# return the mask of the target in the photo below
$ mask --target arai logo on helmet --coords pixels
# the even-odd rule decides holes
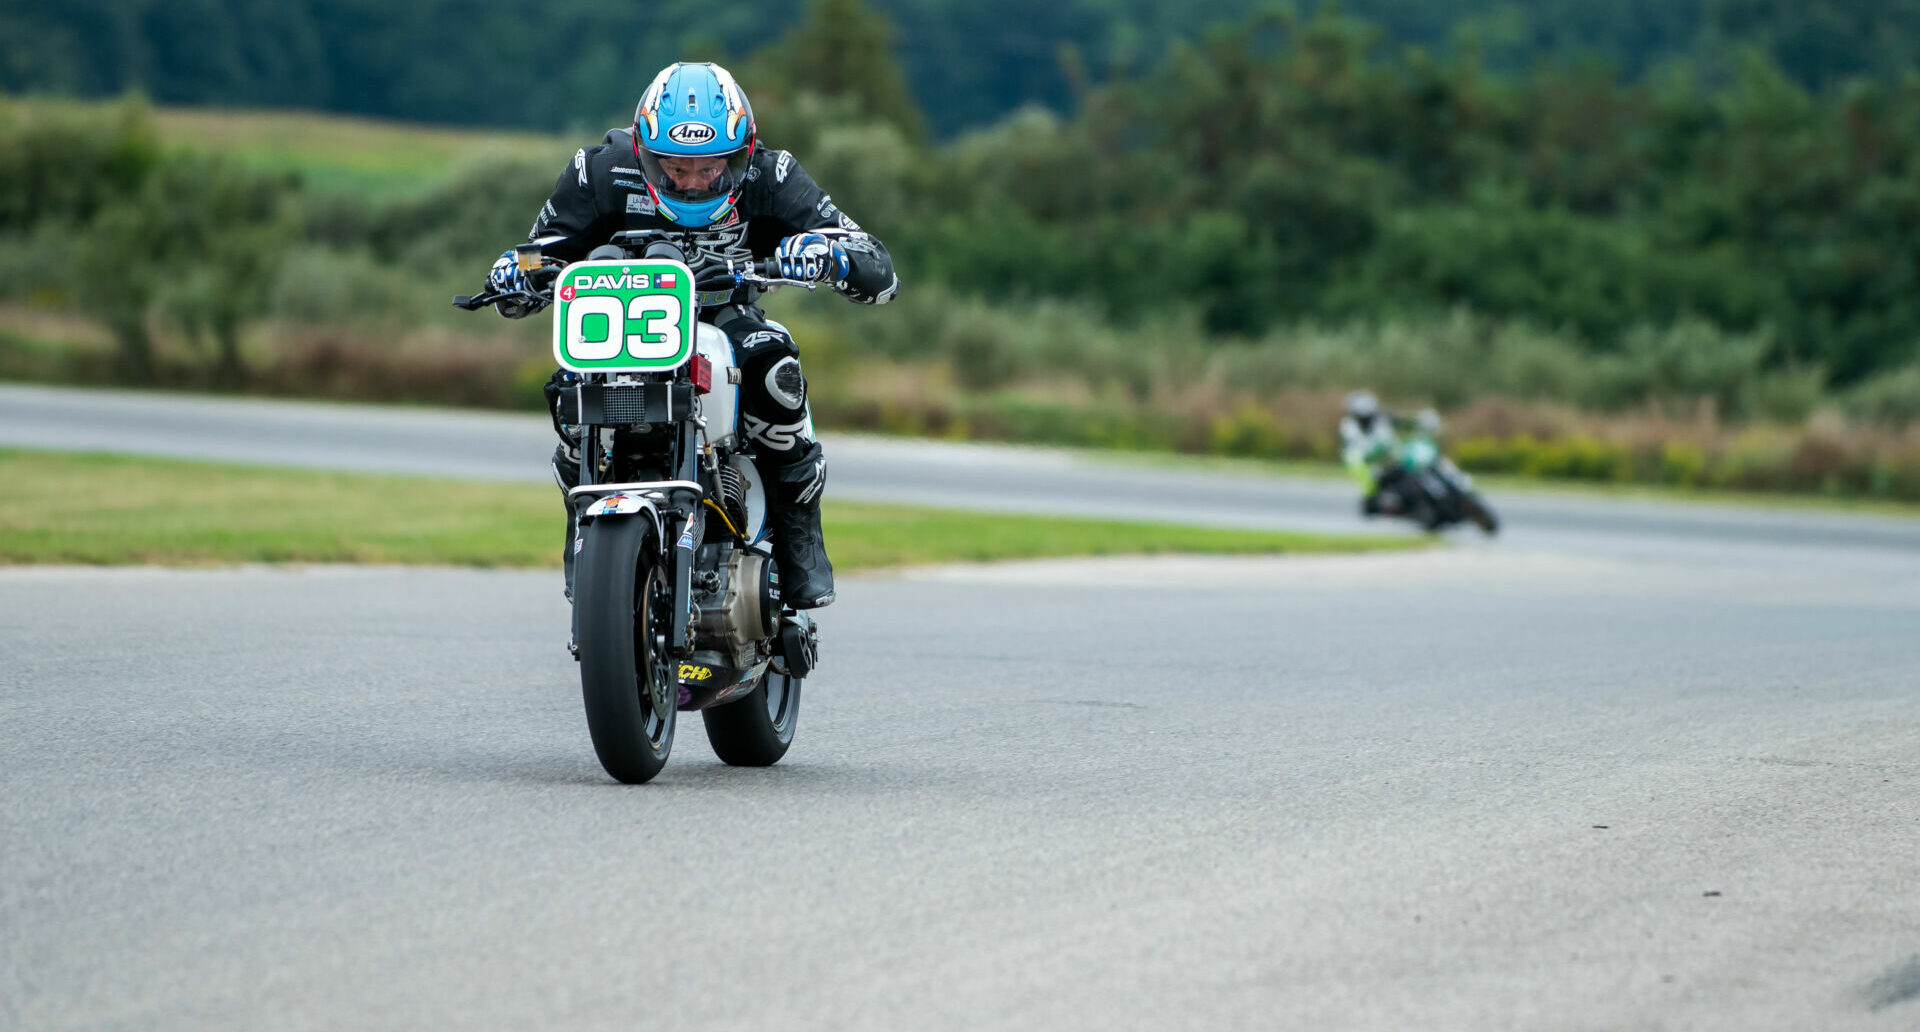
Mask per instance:
[[[717,131],[711,126],[696,122],[685,122],[671,127],[667,133],[669,140],[682,145],[695,146],[711,142],[717,135]]]

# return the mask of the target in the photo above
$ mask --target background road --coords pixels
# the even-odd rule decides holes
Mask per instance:
[[[1514,528],[1499,540],[1414,556],[1024,563],[848,579],[823,619],[823,670],[808,684],[799,742],[778,768],[743,772],[719,765],[690,720],[660,781],[625,789],[602,776],[587,744],[555,573],[339,568],[0,570],[0,1028],[698,1028],[1911,1029],[1920,1023],[1920,711],[1920,546],[1904,521],[1568,499],[1499,499]],[[1345,485],[1238,477],[1186,503],[1168,474],[1058,455],[836,440],[835,493],[932,501],[943,490],[1012,505],[1185,506],[1195,519],[1351,522]],[[114,446],[293,462],[435,454],[440,473],[538,476],[547,433],[537,419],[140,398]],[[46,432],[82,448],[81,423],[109,418],[99,397],[0,388],[0,444]],[[1008,467],[1043,471],[995,496]],[[80,415],[70,421],[30,408],[53,398]],[[909,458],[943,470],[913,481]]]
[[[134,452],[264,464],[488,479],[550,481],[547,463],[555,440],[547,419],[532,415],[47,388],[0,384],[0,446]],[[830,492],[835,497],[1025,512],[1089,515],[1252,527],[1343,532],[1412,533],[1398,522],[1363,523],[1357,519],[1355,487],[1347,480],[1181,471],[1178,467],[1046,449],[829,436]],[[1493,499],[1507,524],[1505,540],[1571,550],[1645,551],[1674,543],[1689,549],[1702,542],[1852,545],[1920,551],[1920,520],[1535,493],[1501,495]]]

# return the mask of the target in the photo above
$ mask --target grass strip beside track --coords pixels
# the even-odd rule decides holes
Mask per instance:
[[[71,564],[386,563],[522,567],[557,566],[562,533],[557,494],[552,487],[254,467],[127,456],[0,450],[0,564]],[[827,500],[824,527],[836,568],[850,570],[912,564],[1067,556],[1175,553],[1228,554],[1325,553],[1421,547],[1416,539],[1231,530],[1086,519],[1007,516]]]

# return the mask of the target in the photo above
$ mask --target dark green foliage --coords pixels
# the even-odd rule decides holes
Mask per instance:
[[[793,149],[847,209],[889,240],[909,290],[944,283],[957,305],[1057,299],[1124,333],[1175,325],[1222,350],[1295,325],[1432,325],[1455,313],[1533,328],[1607,371],[1566,389],[1585,405],[1630,406],[1638,394],[1713,397],[1727,413],[1805,412],[1809,392],[1858,390],[1854,407],[1883,420],[1905,409],[1907,368],[1920,335],[1920,79],[1897,77],[1920,49],[1920,2],[1697,0],[1612,5],[1536,0],[1489,14],[1463,0],[1349,3],[1378,25],[1318,4],[1203,29],[1136,0],[1075,0],[1017,17],[1001,5],[819,0],[783,35],[735,64],[756,98],[766,142]],[[202,99],[298,79],[304,103],[450,119],[548,124],[591,118],[580,142],[596,139],[607,108],[618,121],[651,68],[684,52],[739,52],[772,36],[753,3],[721,11],[673,2],[638,8],[543,4],[543,32],[527,32],[514,5],[313,3],[267,8],[238,1],[77,3],[45,9],[34,55],[0,43],[1,82],[29,83],[86,47],[113,56],[57,81],[78,91],[149,81],[161,95]],[[235,290],[235,299],[309,320],[332,308],[397,312],[442,289],[416,275],[407,289],[378,286],[397,265],[470,288],[495,253],[521,238],[557,170],[505,159],[448,173],[437,186],[392,202],[301,192],[295,198],[307,236],[293,266],[322,280],[307,290]],[[133,105],[115,126],[48,128],[0,119],[0,235],[44,242],[73,227],[80,254],[105,262],[90,240],[149,235],[156,190],[184,189]],[[1075,75],[1073,115],[1033,106],[943,144],[931,144],[905,83],[933,74],[890,58],[945,39],[950,81],[931,117],[1011,88],[1046,98],[1037,67]],[[87,306],[134,347],[152,313],[219,336],[207,297],[169,274],[165,291],[131,278]],[[288,226],[279,202],[228,209],[182,194],[176,209],[217,212],[241,256],[218,259],[259,280],[272,272],[248,226]],[[961,379],[983,388],[1046,367],[970,329],[937,335],[962,360]],[[222,197],[249,197],[257,178],[212,165],[198,173]],[[190,61],[168,48],[190,33],[207,56]],[[1047,51],[1014,71],[993,55]],[[176,231],[210,257],[227,243]],[[1079,49],[1062,65],[1049,49],[1062,40]],[[939,26],[970,25],[961,43]]]
[[[559,168],[522,160],[499,159],[450,170],[445,182],[424,196],[393,202],[375,208],[360,240],[388,260],[401,260],[410,266],[434,268],[453,263],[486,265],[504,248],[523,241],[536,214],[554,188]]]
[[[264,313],[282,255],[298,230],[289,202],[295,185],[289,178],[253,173],[218,155],[163,152],[156,144],[142,104],[130,101],[100,125],[76,119],[24,118],[0,108],[0,241],[24,242],[28,260],[8,278],[7,288],[85,311],[112,333],[119,350],[118,375],[131,383],[150,383],[156,371],[149,338],[156,316],[174,324],[199,351],[210,337],[212,349],[204,354],[214,385],[237,388],[242,378],[240,327]]]
[[[660,0],[642,5],[551,0],[537,5],[454,0],[23,0],[1,18],[0,88],[98,95],[141,89],[168,103],[299,107],[450,123],[548,128],[597,123],[632,106],[653,70],[678,58],[697,35],[736,50],[763,42],[780,30],[784,6]]]
[[[287,246],[292,242],[298,229],[288,201],[289,181],[251,172],[217,156],[181,155],[163,165],[144,185],[131,209],[135,236],[143,245],[109,252],[128,256],[124,266],[139,260],[164,273],[158,296],[163,314],[179,327],[195,350],[203,350],[203,335],[212,339],[213,351],[207,355],[215,388],[237,389],[245,378],[239,340],[242,325],[264,314]]]
[[[24,118],[0,99],[0,221],[0,234],[17,234],[45,222],[83,223],[94,217],[103,206],[133,194],[160,160],[160,149],[144,105],[134,100],[121,105],[106,124]]]
[[[1387,47],[1370,25],[1325,12],[1313,17],[1265,16],[1192,45],[1175,44],[1167,60],[1147,74],[1087,90],[1079,118],[1061,124],[1029,115],[959,141],[945,152],[947,174],[903,250],[939,277],[994,297],[1063,293],[1100,301],[1110,318],[1130,322],[1156,312],[1195,308],[1212,334],[1258,336],[1268,325],[1312,318],[1426,317],[1458,307],[1567,330],[1592,352],[1619,352],[1634,329],[1696,319],[1735,334],[1768,330],[1769,350],[1750,359],[1771,368],[1818,368],[1842,385],[1904,360],[1920,333],[1920,88],[1859,83],[1812,94],[1757,48],[1726,59],[1724,86],[1706,87],[1680,66],[1628,85],[1594,65],[1546,65],[1522,75],[1497,74],[1470,54],[1444,58]]]
[[[752,85],[763,106],[780,104],[783,99],[804,92],[851,99],[854,117],[888,122],[906,138],[917,141],[924,136],[924,116],[908,90],[902,71],[892,55],[893,28],[885,18],[872,12],[862,0],[815,0],[806,19],[781,39],[780,45],[762,50],[740,73]]]
[[[651,71],[670,60],[746,54],[791,27],[796,6],[782,0],[656,0],[643,4],[551,0],[538,4],[473,0],[16,0],[0,9],[0,89],[100,96],[139,88],[166,103],[302,107],[421,120],[541,128],[597,123],[629,107]],[[1335,8],[1380,25],[1389,39],[1454,54],[1476,53],[1490,68],[1509,73],[1530,71],[1541,56],[1594,59],[1632,79],[1681,57],[1718,76],[1731,67],[1741,46],[1756,46],[1802,86],[1818,89],[1864,74],[1891,83],[1920,59],[1920,0],[1511,0],[1297,0],[1302,13]],[[894,27],[891,46],[911,93],[941,136],[990,122],[1027,103],[1071,109],[1078,82],[1124,79],[1164,59],[1171,43],[1199,39],[1210,24],[1239,24],[1273,0],[1219,0],[1200,9],[1156,0],[873,0]],[[792,80],[829,93],[846,87],[839,65],[814,61]]]

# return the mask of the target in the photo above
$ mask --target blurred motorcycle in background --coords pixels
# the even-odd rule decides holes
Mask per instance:
[[[1410,423],[1386,415],[1369,391],[1350,394],[1341,432],[1346,444],[1343,458],[1366,492],[1360,509],[1369,518],[1382,515],[1410,519],[1429,532],[1470,521],[1488,535],[1498,532],[1499,518],[1475,489],[1472,478],[1446,458],[1439,447],[1440,416],[1433,409],[1422,409]],[[1405,437],[1395,434],[1396,427],[1405,427]]]

